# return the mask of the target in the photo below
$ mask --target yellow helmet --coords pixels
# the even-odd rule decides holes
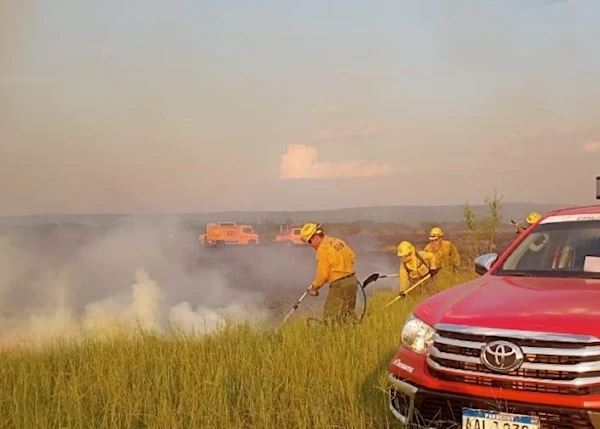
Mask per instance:
[[[539,213],[535,212],[531,212],[527,217],[526,222],[531,225],[536,223],[537,222],[541,219],[541,215]]]
[[[402,241],[398,246],[397,250],[397,254],[399,257],[403,257],[408,255],[412,253],[414,251],[414,247],[413,246],[410,242],[406,241]]]
[[[444,234],[441,228],[439,227],[433,227],[430,232],[429,237],[430,240],[434,240],[436,239],[444,236]]]
[[[307,243],[313,236],[314,235],[319,232],[322,232],[320,224],[312,223],[310,222],[303,225],[300,232],[300,238],[302,242]]]

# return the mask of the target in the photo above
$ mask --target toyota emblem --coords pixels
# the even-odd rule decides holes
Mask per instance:
[[[485,366],[493,371],[503,373],[507,373],[519,368],[524,360],[524,355],[519,346],[509,342],[500,340],[488,343],[483,346],[481,353],[481,360]]]

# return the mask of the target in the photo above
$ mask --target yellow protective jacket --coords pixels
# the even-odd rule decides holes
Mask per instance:
[[[430,273],[430,270],[436,270],[440,268],[435,254],[427,251],[420,251],[416,252],[413,252],[413,256],[409,264],[402,260],[399,270],[399,280],[400,290],[403,291],[407,290],[411,281],[418,281]]]
[[[447,240],[442,240],[440,247],[436,250],[434,247],[433,243],[429,243],[425,246],[424,251],[432,253],[436,255],[437,261],[441,268],[450,267],[450,266],[459,267],[460,263],[460,257],[457,249],[455,245],[451,242]]]
[[[330,283],[341,278],[355,273],[354,264],[356,257],[354,252],[343,240],[328,236],[324,236],[321,243],[316,252],[317,265],[315,278],[312,283],[313,289],[318,289],[328,282]]]

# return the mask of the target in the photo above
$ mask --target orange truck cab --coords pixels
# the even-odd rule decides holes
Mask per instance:
[[[282,225],[279,231],[276,235],[274,241],[278,243],[283,243],[288,245],[299,244],[303,244],[300,238],[300,234],[301,228],[299,227],[291,227],[286,225]]]
[[[243,245],[259,243],[259,235],[255,233],[251,225],[239,224],[232,222],[219,222],[217,223],[208,223],[206,227],[206,233],[200,235],[199,240],[204,245],[240,244]]]

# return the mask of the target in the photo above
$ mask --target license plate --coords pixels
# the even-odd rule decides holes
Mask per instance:
[[[475,409],[463,408],[462,413],[462,429],[540,429],[540,425],[539,418],[532,416],[479,410]]]

